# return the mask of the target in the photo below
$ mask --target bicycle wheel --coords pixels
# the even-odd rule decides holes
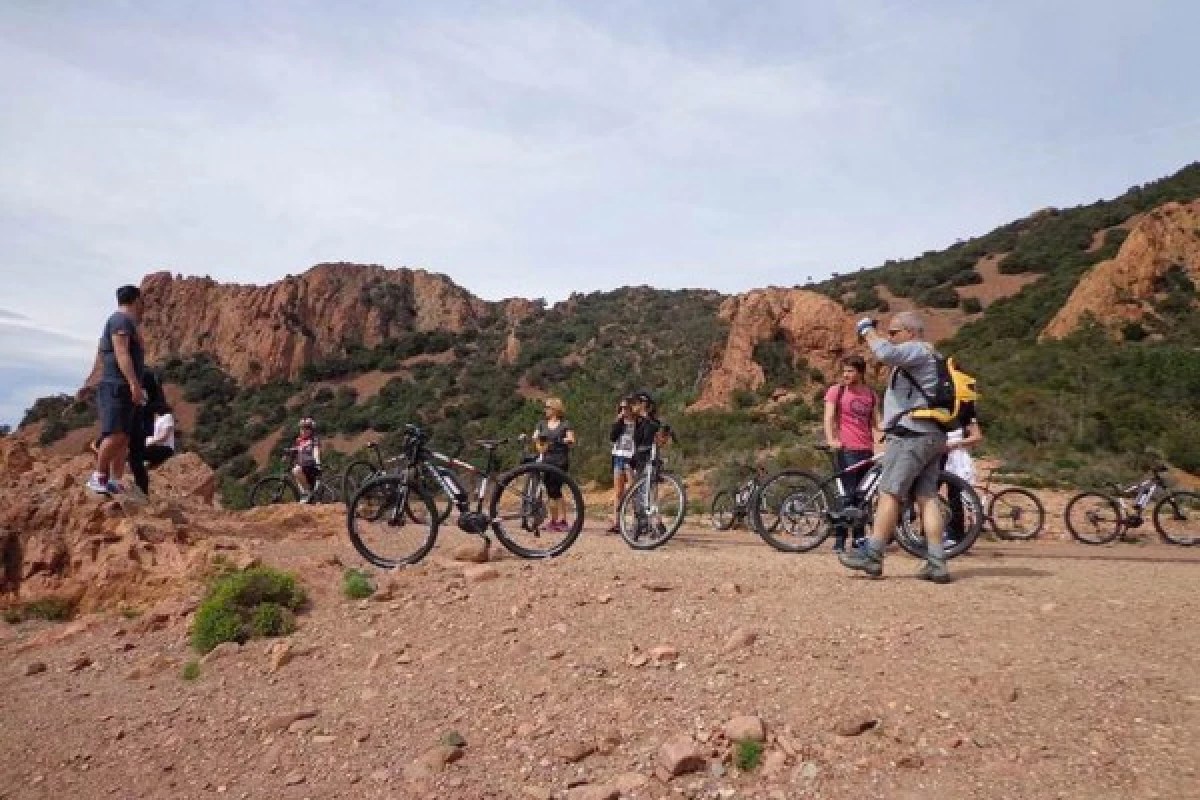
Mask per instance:
[[[944,552],[947,559],[954,558],[970,550],[979,536],[985,517],[981,501],[970,484],[952,473],[942,471],[939,477],[938,495],[939,505],[944,521]],[[902,512],[900,521],[895,532],[895,538],[900,547],[913,556],[922,559],[927,557],[927,547],[919,508],[913,503],[907,503]],[[958,499],[957,504],[951,501],[956,495]]]
[[[437,537],[438,521],[432,500],[425,494],[413,489],[398,476],[386,475],[372,479],[360,487],[347,507],[347,527],[352,544],[362,557],[374,566],[389,569],[408,564],[415,564],[425,557],[433,547]]]
[[[681,527],[686,511],[686,490],[681,480],[671,473],[657,472],[657,479],[647,488],[647,476],[643,474],[624,495],[618,510],[618,524],[622,537],[631,548],[638,550],[651,550],[662,546],[670,540]]]
[[[1154,526],[1161,536],[1170,543],[1182,546],[1194,546],[1200,543],[1200,493],[1189,491],[1172,491],[1156,504],[1153,514]]]
[[[546,558],[560,555],[570,548],[582,530],[585,509],[582,494],[576,482],[565,472],[549,464],[537,462],[521,465],[500,477],[493,493],[489,511],[492,521],[492,529],[503,546],[521,558]],[[550,498],[550,489],[561,484],[561,498]]]
[[[733,527],[736,517],[734,499],[729,491],[720,491],[713,498],[710,515],[710,523],[715,530],[727,530]]]
[[[357,460],[349,463],[343,472],[342,479],[342,495],[349,501],[361,486],[376,475],[379,471],[376,465],[364,460]]]
[[[1039,498],[1030,491],[1019,488],[1008,488],[995,493],[989,502],[986,515],[992,529],[1000,538],[1008,540],[1029,540],[1037,537],[1043,529],[1045,521],[1045,509]]]
[[[277,476],[269,476],[258,481],[251,490],[250,499],[250,506],[257,507],[285,503],[294,503],[299,501],[299,492],[295,483],[288,478]]]
[[[773,548],[786,552],[804,552],[819,546],[833,529],[829,517],[830,501],[819,476],[803,470],[785,470],[769,478],[756,490],[749,503],[748,519],[751,528]]]
[[[1086,492],[1075,495],[1067,504],[1064,515],[1067,529],[1072,536],[1081,543],[1097,545],[1109,543],[1120,535],[1124,526],[1124,518],[1119,505],[1111,496],[1098,492]]]

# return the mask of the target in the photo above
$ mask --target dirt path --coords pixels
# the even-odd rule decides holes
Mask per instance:
[[[448,534],[425,565],[392,576],[391,598],[357,602],[339,596],[342,564],[361,564],[344,537],[261,542],[265,560],[301,571],[315,601],[291,642],[294,658],[272,675],[262,641],[203,665],[197,681],[182,681],[187,626],[135,634],[146,622],[107,617],[62,642],[21,650],[37,626],[1,627],[0,797],[479,798],[613,797],[600,787],[621,785],[629,798],[1187,798],[1200,788],[1200,674],[1193,665],[1200,646],[1200,553],[1152,544],[1087,548],[1069,543],[989,544],[953,564],[958,581],[937,587],[910,578],[918,564],[903,555],[889,556],[883,582],[850,577],[826,550],[799,556],[778,554],[744,531],[717,534],[697,527],[657,553],[635,553],[614,538],[589,532],[569,555],[549,563],[497,560],[495,578],[475,583],[447,556],[464,535]],[[746,775],[723,763],[664,783],[654,777],[663,741],[684,735],[714,756],[727,752],[720,730],[732,716],[759,716],[769,730],[766,765]],[[413,762],[452,730],[468,742],[456,764],[416,767]],[[730,641],[738,630],[755,634],[751,644]],[[844,726],[870,729],[850,737],[834,732]],[[33,661],[46,671],[26,676]]]

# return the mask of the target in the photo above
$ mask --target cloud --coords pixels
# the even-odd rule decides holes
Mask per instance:
[[[95,356],[95,340],[89,341],[68,333],[40,327],[14,314],[0,310],[0,424],[16,425],[36,398],[50,394],[72,393],[85,381]]]
[[[1164,2],[1130,15],[1126,3],[916,2],[606,3],[268,4],[165,2],[149,4],[1,4],[0,11],[0,241],[6,305],[35,327],[92,341],[110,308],[114,288],[156,268],[261,284],[327,259],[416,266],[443,272],[484,297],[546,296],[635,284],[743,290],[765,284],[787,285],[940,247],[1043,207],[1087,202],[1173,171],[1193,158],[1200,97],[1177,62],[1200,18],[1195,4]]]

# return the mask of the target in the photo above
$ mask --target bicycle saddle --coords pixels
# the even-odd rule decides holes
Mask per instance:
[[[475,440],[475,444],[479,447],[485,450],[493,450],[509,441],[507,437],[500,439],[483,439]]]

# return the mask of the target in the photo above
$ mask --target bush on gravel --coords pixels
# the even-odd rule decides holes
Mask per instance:
[[[306,604],[307,596],[292,574],[266,567],[257,567],[246,571],[226,573],[215,579],[197,611],[192,631],[192,645],[198,652],[207,653],[222,642],[231,641],[242,643],[251,638],[284,635],[295,630],[294,613]]]
[[[734,742],[734,763],[738,770],[745,772],[752,771],[760,765],[763,753],[763,743],[753,740],[745,739]]]
[[[53,622],[59,622],[71,619],[74,615],[74,608],[68,600],[56,597],[49,597],[5,609],[3,616],[4,620],[10,624],[18,624],[26,620],[35,618]]]
[[[362,599],[368,597],[375,591],[368,576],[360,570],[350,568],[345,571],[343,577],[343,594],[347,597],[353,599]]]

